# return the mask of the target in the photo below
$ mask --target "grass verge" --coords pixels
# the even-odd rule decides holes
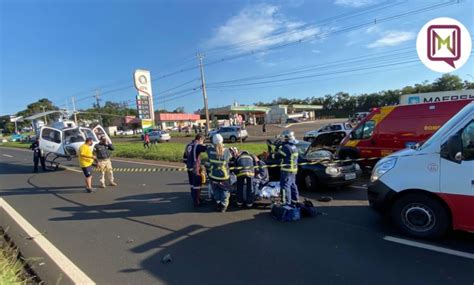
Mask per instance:
[[[181,162],[183,153],[186,145],[185,143],[177,143],[173,142],[156,144],[149,149],[144,149],[142,142],[118,142],[113,144],[115,145],[114,157],[130,158],[176,162]],[[235,146],[240,150],[246,150],[255,154],[259,154],[267,150],[265,143],[238,143],[234,144],[226,144],[227,147]],[[29,148],[30,144],[15,142],[8,142],[6,143],[1,143],[0,146],[23,148]],[[206,159],[206,155],[203,155],[202,159]]]
[[[0,284],[32,284],[37,282],[36,278],[31,276],[25,268],[25,264],[20,260],[20,256],[18,250],[10,245],[4,238],[3,233],[0,228]]]
[[[161,143],[153,146],[149,149],[144,149],[142,143],[136,142],[121,142],[114,144],[116,149],[113,156],[119,157],[132,158],[156,160],[175,162],[179,162],[181,161],[186,144],[182,143]],[[241,144],[237,143],[238,144],[229,144],[225,146],[229,147],[234,146],[241,150],[246,150],[252,153],[259,154],[266,150],[266,145],[261,143],[245,143]],[[202,159],[206,159],[206,155],[203,155]]]

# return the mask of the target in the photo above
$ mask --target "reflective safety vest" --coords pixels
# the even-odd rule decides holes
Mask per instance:
[[[246,177],[254,177],[255,175],[255,161],[253,157],[249,154],[246,152],[244,152],[237,158],[236,163],[236,176],[239,177],[243,176]]]
[[[284,143],[280,148],[278,153],[282,156],[282,160],[280,169],[283,171],[287,172],[294,173],[296,174],[298,170],[298,151],[295,145],[290,143]]]
[[[210,168],[209,175],[211,179],[215,180],[224,181],[229,179],[229,166],[230,154],[228,149],[224,149],[224,157],[219,157],[215,148],[212,146],[207,149],[208,158],[210,163]]]

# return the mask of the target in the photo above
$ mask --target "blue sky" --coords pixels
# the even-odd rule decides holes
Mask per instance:
[[[205,71],[210,107],[227,105],[235,101],[244,104],[272,100],[278,97],[298,98],[317,97],[342,91],[357,94],[401,87],[437,78],[440,74],[429,70],[418,61],[415,44],[417,33],[426,22],[436,17],[452,17],[464,24],[474,35],[473,1],[469,0],[416,14],[403,16],[407,12],[450,1],[317,0],[257,1],[202,1],[198,0],[158,1],[106,0],[96,1],[0,0],[1,31],[0,115],[11,114],[24,109],[27,104],[45,97],[63,107],[69,105],[73,96],[79,99],[78,108],[91,107],[95,88],[100,88],[103,101],[133,101],[136,91],[131,87],[133,71],[138,68],[151,69],[156,108],[173,109],[183,105],[188,113],[202,107],[202,96],[199,90],[189,95],[199,84],[196,53],[201,51],[205,56]],[[453,73],[473,81],[474,67],[472,56],[465,65]],[[165,75],[189,68],[172,76]],[[396,16],[394,20],[382,20],[391,16]],[[258,77],[252,80],[241,80],[248,77]]]

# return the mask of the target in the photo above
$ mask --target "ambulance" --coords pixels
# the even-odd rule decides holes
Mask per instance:
[[[439,238],[450,229],[474,232],[474,101],[467,105],[447,122],[432,136],[425,142],[415,147],[396,152],[378,161],[372,172],[370,184],[368,188],[368,198],[371,208],[388,215],[399,229],[406,234],[418,238]]]
[[[338,157],[342,159],[367,158],[381,158],[401,149],[413,147],[418,143],[425,141],[432,135],[445,123],[464,107],[474,100],[459,100],[455,101],[409,105],[389,106],[378,108],[374,108],[370,114],[362,120],[342,142],[337,151]],[[374,162],[366,162],[360,163],[364,166],[373,166]]]

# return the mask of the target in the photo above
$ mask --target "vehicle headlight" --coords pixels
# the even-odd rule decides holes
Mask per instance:
[[[329,166],[329,167],[326,168],[325,173],[332,176],[338,175],[340,171],[338,168]]]
[[[375,182],[376,181],[382,176],[393,168],[396,164],[397,158],[395,157],[389,157],[391,158],[384,159],[377,163],[372,173],[371,178],[371,182]]]
[[[361,169],[360,165],[357,163],[355,163],[355,167],[356,171],[360,171]]]

